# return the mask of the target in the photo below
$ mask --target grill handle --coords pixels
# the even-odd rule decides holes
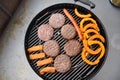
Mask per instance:
[[[95,5],[92,1],[88,0],[74,0],[75,2],[79,2],[78,1],[86,5],[90,6],[91,9],[95,8]]]

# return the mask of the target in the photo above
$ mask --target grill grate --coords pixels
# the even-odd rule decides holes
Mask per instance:
[[[37,32],[38,28],[41,24],[48,23],[48,19],[50,18],[51,14],[59,12],[58,13],[64,14],[62,10],[63,8],[67,8],[70,13],[78,23],[79,25],[80,20],[81,19],[76,16],[75,17],[74,11],[75,10],[73,10],[75,6],[72,4],[60,4],[56,6],[51,10],[49,10],[50,8],[47,9],[42,12],[42,14],[38,13],[40,14],[34,18],[28,29],[27,34],[26,32],[25,45],[25,49],[27,58],[31,66],[35,72],[39,75],[39,70],[44,67],[48,66],[49,65],[45,65],[41,67],[38,67],[36,64],[36,62],[40,59],[36,60],[29,60],[29,53],[27,52],[27,48],[32,47],[34,45],[42,44],[45,42],[41,40],[40,40],[37,35]],[[96,69],[97,71],[95,72],[97,72],[101,65],[103,65],[100,63],[103,63],[104,59],[103,57],[103,59],[99,64],[99,65],[94,66],[90,66],[85,63],[84,62],[81,57],[81,55],[78,55],[74,57],[71,57],[72,65],[72,69],[65,73],[60,73],[56,72],[51,74],[52,73],[47,73],[44,75],[39,77],[42,77],[43,79],[56,80],[72,80],[70,79],[74,80],[78,79],[81,80],[85,80],[91,75],[96,73],[93,73]],[[62,29],[54,29],[54,35],[52,39],[56,40],[59,43],[60,47],[60,53],[63,54],[66,52],[63,50],[64,46],[64,44],[68,41],[62,37],[60,33],[60,30]],[[99,56],[89,56],[89,59],[93,61]],[[80,6],[77,8],[79,8],[84,12],[88,11],[88,10]],[[72,24],[66,16],[66,19],[65,24]],[[102,26],[100,22],[98,22],[100,29],[101,31]],[[106,37],[103,29],[103,32],[101,32],[106,39]],[[39,53],[39,51],[38,52],[34,52],[31,54],[38,53]],[[78,36],[74,39],[78,40]],[[76,67],[75,67],[76,65],[80,65]],[[81,44],[82,44],[81,40],[80,43]],[[52,65],[53,67],[53,64],[49,64]],[[95,17],[96,19],[96,16]]]

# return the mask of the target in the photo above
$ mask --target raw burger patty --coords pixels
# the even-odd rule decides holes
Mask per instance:
[[[76,31],[74,27],[70,24],[67,24],[63,26],[61,30],[61,35],[66,39],[73,39],[76,35]]]
[[[54,29],[48,24],[42,24],[38,29],[38,36],[41,40],[45,41],[49,40],[53,37]]]
[[[57,13],[54,14],[53,13],[49,19],[49,24],[54,28],[59,28],[63,26],[65,22],[65,18],[63,14]]]
[[[58,72],[63,73],[68,72],[66,71],[70,70],[72,63],[69,57],[65,54],[60,54],[62,55],[57,56],[54,61],[54,66]]]
[[[53,40],[48,40],[50,41],[45,42],[43,46],[43,50],[46,54],[48,56],[54,57],[58,55],[60,50],[59,43],[58,45],[57,41]]]
[[[67,55],[71,56],[75,56],[81,52],[82,50],[81,44],[76,40],[69,40],[64,46],[64,50],[65,50]]]

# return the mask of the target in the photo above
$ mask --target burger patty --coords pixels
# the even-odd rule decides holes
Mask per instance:
[[[61,30],[61,35],[66,39],[73,39],[76,35],[77,33],[74,27],[72,26],[74,25],[68,24],[67,24],[63,26]]]
[[[69,40],[64,46],[64,50],[65,50],[67,55],[71,56],[75,56],[81,52],[82,51],[82,47],[80,43],[76,40]]]
[[[65,22],[65,18],[63,14],[57,13],[54,14],[53,13],[49,19],[49,24],[54,28],[59,28],[63,26]]]
[[[67,72],[69,69],[70,71],[70,69],[72,65],[72,61],[71,63],[70,57],[69,57],[65,54],[60,54],[62,55],[58,55],[55,59],[54,62],[54,66],[58,72],[63,73]]]
[[[44,24],[40,25],[40,27],[38,29],[38,36],[41,40],[46,41],[50,40],[53,36],[54,30],[49,24]]]
[[[48,56],[54,57],[58,55],[60,50],[60,47],[58,43],[56,42],[58,41],[52,40],[48,40],[50,41],[46,41],[43,46],[43,50],[46,54]]]

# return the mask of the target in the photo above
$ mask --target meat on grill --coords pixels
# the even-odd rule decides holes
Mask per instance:
[[[49,19],[49,24],[54,28],[59,28],[63,26],[65,22],[65,16],[62,14],[58,13],[54,13],[54,15],[53,13]]]
[[[40,25],[40,27],[38,29],[38,36],[41,40],[46,41],[50,40],[53,36],[54,30],[49,24],[44,24]]]
[[[54,66],[58,72],[63,73],[68,72],[66,71],[70,70],[72,63],[70,59],[70,57],[65,54],[60,54],[62,55],[58,55],[55,59],[54,62]]]
[[[54,57],[58,55],[60,50],[60,47],[58,43],[56,42],[58,41],[52,40],[48,40],[50,41],[46,41],[43,46],[43,50],[46,54],[48,56]]]
[[[64,46],[64,50],[65,50],[67,55],[71,56],[75,56],[79,54],[82,50],[82,47],[80,43],[76,40],[69,40]]]
[[[61,29],[61,35],[66,39],[73,39],[76,35],[77,33],[74,27],[72,26],[74,25],[68,24],[64,25]]]

